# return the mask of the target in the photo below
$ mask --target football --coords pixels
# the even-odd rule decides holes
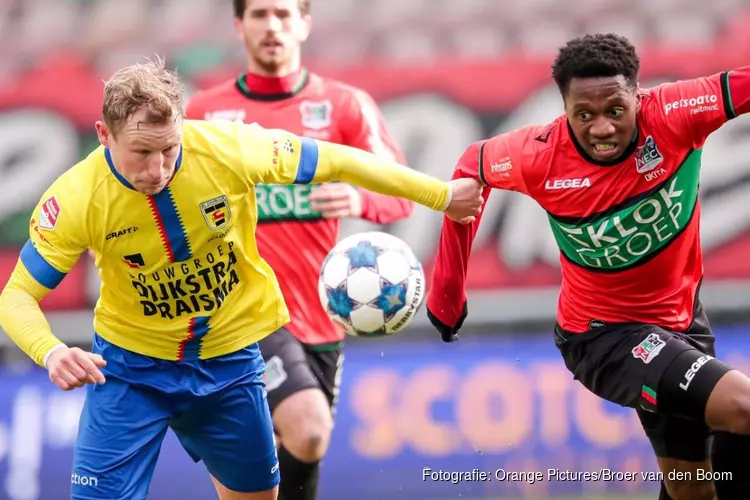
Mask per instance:
[[[409,246],[397,237],[383,232],[366,232],[352,235],[341,240],[330,252],[322,265],[319,281],[319,294],[323,306],[333,321],[342,326],[348,335],[362,337],[380,337],[394,334],[406,328],[413,320],[424,301],[425,289],[425,278],[422,266]]]

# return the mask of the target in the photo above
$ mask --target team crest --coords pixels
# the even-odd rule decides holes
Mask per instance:
[[[636,359],[640,359],[647,364],[657,356],[666,344],[664,340],[660,338],[658,334],[653,333],[632,349],[632,354]]]
[[[314,102],[306,101],[301,103],[300,107],[301,119],[303,127],[315,130],[318,130],[326,128],[330,126],[332,122],[332,105],[330,101]]]
[[[664,159],[652,137],[648,136],[643,146],[638,148],[635,155],[636,167],[638,173],[645,173],[654,169],[664,161]]]
[[[231,212],[226,194],[202,203],[200,205],[201,211],[209,228],[213,230],[221,230],[227,226],[231,217]]]

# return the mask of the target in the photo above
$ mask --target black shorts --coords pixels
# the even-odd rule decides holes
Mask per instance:
[[[555,342],[574,378],[596,395],[615,404],[636,409],[643,427],[657,456],[693,462],[707,461],[709,457],[711,432],[705,422],[705,408],[709,397],[718,380],[732,368],[715,359],[714,337],[702,307],[697,303],[693,324],[682,334],[644,323],[625,323],[598,325],[587,332],[576,334],[563,331],[558,325],[555,329]]]
[[[266,372],[264,378],[268,395],[268,402],[272,413],[283,400],[295,393],[311,388],[320,389],[324,394],[333,410],[338,398],[342,366],[344,357],[340,343],[322,346],[309,346],[302,343],[287,329],[282,328],[258,342],[266,365]]]

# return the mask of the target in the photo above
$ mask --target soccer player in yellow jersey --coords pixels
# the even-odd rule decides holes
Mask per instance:
[[[185,121],[182,90],[178,78],[158,62],[131,66],[117,72],[104,86],[103,120],[95,125],[102,146],[57,179],[43,196],[30,222],[30,238],[0,299],[0,325],[25,352],[48,370],[52,381],[64,391],[88,384],[73,465],[75,476],[88,478],[72,485],[71,499],[145,499],[164,434],[170,426],[194,460],[203,460],[222,500],[274,500],[277,495],[279,477],[272,425],[261,376],[265,366],[256,343],[288,322],[289,316],[272,269],[258,256],[254,236],[257,218],[254,184],[297,184],[344,181],[373,191],[414,200],[467,224],[475,218],[481,203],[480,186],[470,179],[446,183],[359,150],[236,122]],[[95,310],[93,352],[67,347],[54,336],[37,303],[60,282],[86,249],[93,251],[102,280],[101,295]]]

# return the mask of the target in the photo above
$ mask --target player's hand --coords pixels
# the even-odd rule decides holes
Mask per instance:
[[[461,178],[450,181],[452,192],[452,196],[451,201],[445,213],[449,218],[461,224],[468,224],[473,223],[479,213],[480,213],[483,201],[482,194],[482,184],[476,180],[468,178]]]
[[[455,325],[452,327],[444,323],[439,319],[427,307],[427,316],[431,323],[438,331],[441,335],[442,340],[445,342],[454,342],[459,340],[459,331],[463,324],[468,314],[467,303],[464,303],[462,314]]]
[[[62,390],[67,391],[89,384],[104,384],[106,380],[100,369],[106,365],[106,361],[99,355],[84,351],[78,348],[62,347],[51,353],[47,361],[47,366],[50,380]]]
[[[357,218],[362,215],[362,198],[360,193],[357,189],[350,185],[345,183],[328,183],[314,188],[309,198],[311,202],[311,209],[315,211],[321,212],[323,219]]]

